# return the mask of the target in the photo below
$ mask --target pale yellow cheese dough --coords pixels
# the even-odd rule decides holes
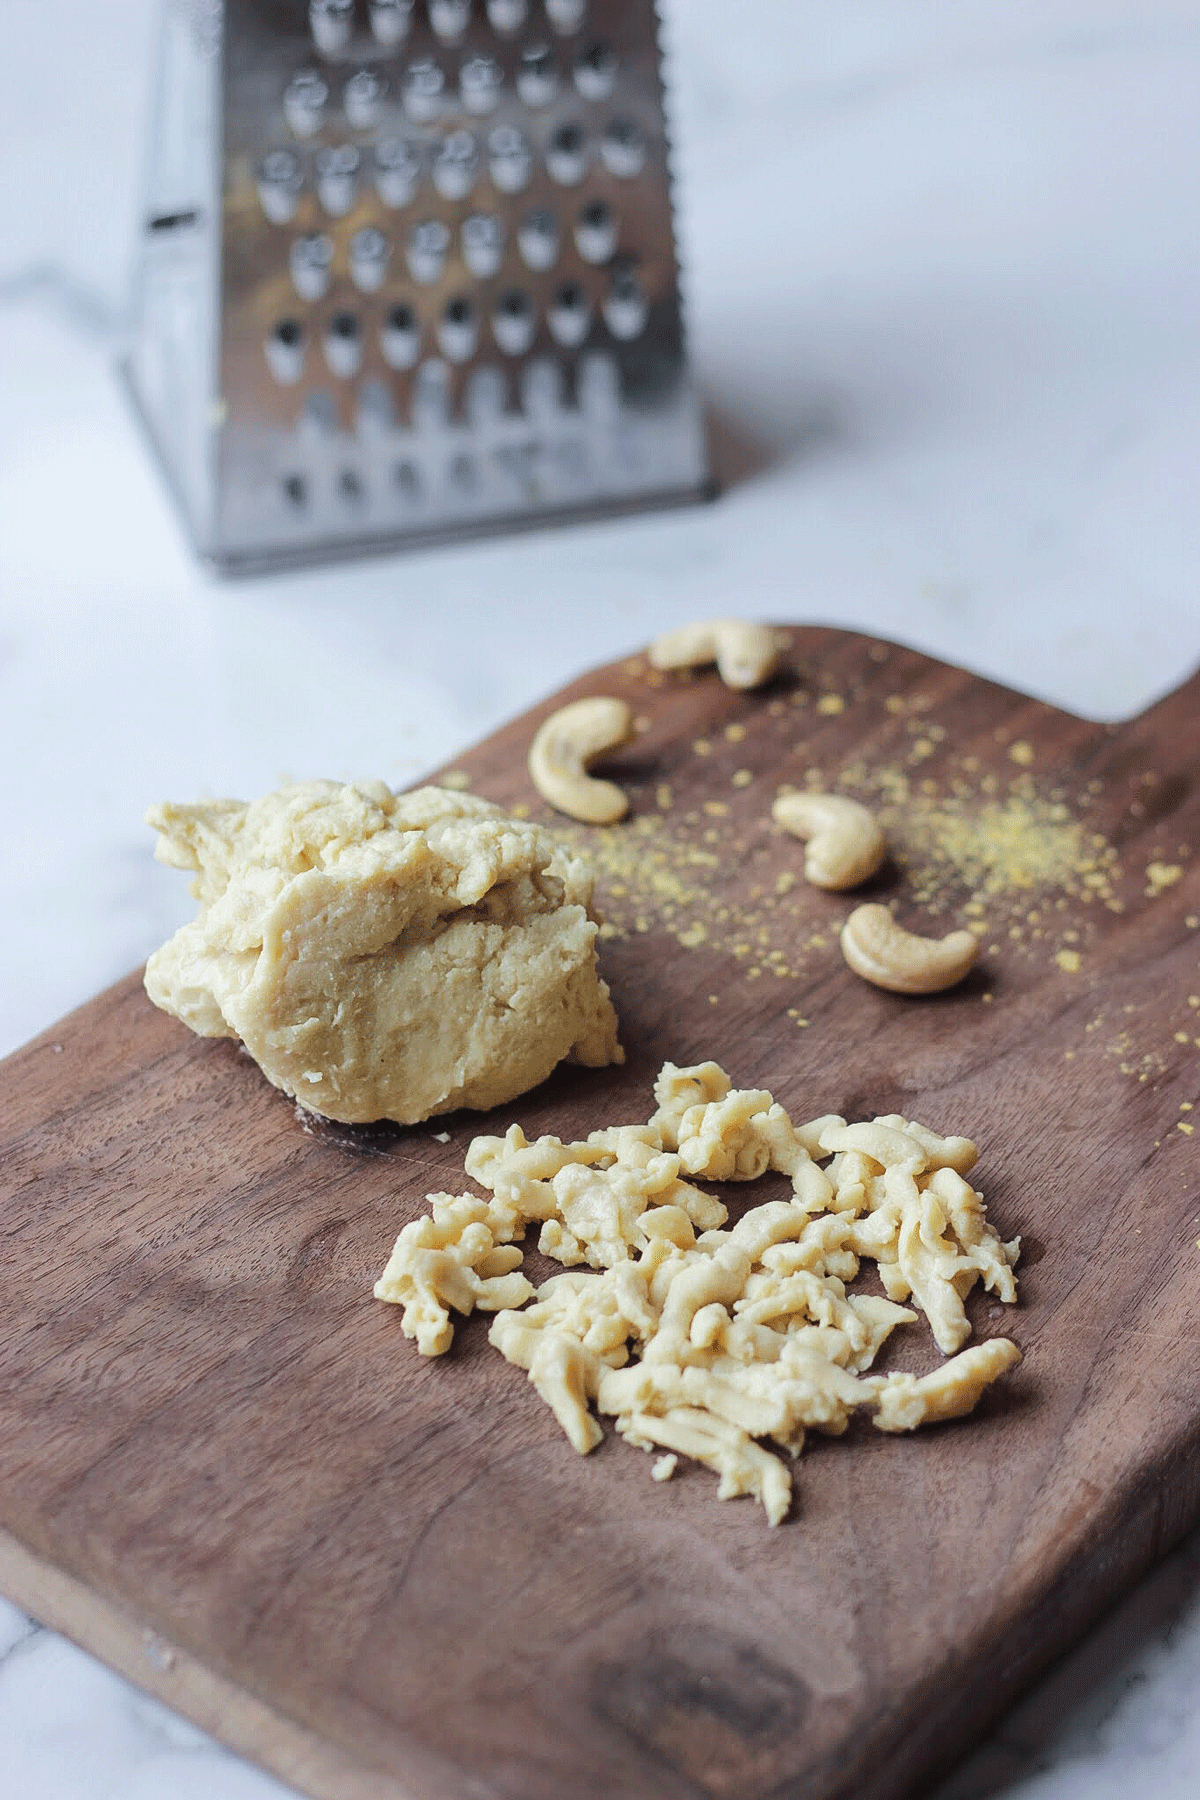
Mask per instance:
[[[271,1082],[316,1114],[346,1122],[417,1121],[461,1107],[489,1109],[536,1086],[565,1058],[594,1068],[623,1060],[614,1009],[597,967],[592,875],[585,864],[540,827],[473,796],[431,787],[396,796],[380,781],[346,785],[319,781],[283,788],[249,804],[228,800],[153,807],[146,819],[160,833],[155,855],[171,866],[192,871],[200,911],[146,965],[148,997],[203,1036],[239,1038]]]

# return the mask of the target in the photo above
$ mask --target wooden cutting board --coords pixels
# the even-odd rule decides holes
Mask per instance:
[[[0,1584],[14,1599],[311,1796],[419,1800],[738,1800],[906,1796],[968,1748],[1024,1685],[1185,1530],[1200,1507],[1200,997],[1200,678],[1128,726],[1088,724],[905,650],[828,630],[796,630],[789,669],[763,694],[739,695],[704,677],[655,677],[639,659],[591,674],[462,759],[475,791],[540,812],[523,763],[534,725],[563,698],[604,691],[628,697],[646,728],[612,764],[633,801],[630,821],[589,841],[612,929],[601,947],[630,1054],[622,1070],[565,1072],[497,1116],[457,1116],[418,1129],[307,1127],[232,1044],[201,1042],[150,1006],[133,975],[3,1065]],[[750,1500],[721,1505],[703,1468],[655,1485],[647,1457],[615,1437],[579,1459],[527,1381],[486,1345],[486,1320],[467,1323],[445,1360],[422,1361],[370,1289],[397,1231],[434,1188],[461,1191],[469,1137],[508,1123],[565,1136],[648,1115],[657,1066],[714,1056],[744,1085],[769,1086],[796,1116],[898,1112],[980,1141],[979,1181],[1002,1235],[1023,1234],[1019,1309],[971,1300],[976,1337],[1009,1331],[1026,1358],[968,1421],[893,1440],[863,1426],[813,1445],[797,1465],[795,1515],[774,1531]],[[810,782],[871,797],[883,808],[897,856],[870,891],[928,929],[984,921],[980,969],[953,994],[912,1002],[868,988],[842,965],[836,930],[850,903],[802,882],[802,849],[768,822],[778,784]],[[937,1358],[924,1327],[909,1327],[898,1366],[932,1367]]]

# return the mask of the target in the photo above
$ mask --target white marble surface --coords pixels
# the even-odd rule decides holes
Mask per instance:
[[[693,348],[729,490],[713,508],[230,586],[213,585],[194,565],[111,374],[125,315],[151,73],[154,0],[7,0],[0,80],[0,571],[0,1050],[8,1050],[141,960],[186,913],[182,883],[152,863],[140,813],[155,796],[257,791],[286,775],[374,773],[405,783],[588,663],[616,655],[669,623],[720,610],[839,622],[894,636],[1086,713],[1123,716],[1174,685],[1199,659],[1200,249],[1194,196],[1200,149],[1200,0],[742,0],[671,0],[672,85]],[[1014,1714],[943,1796],[1069,1800],[1143,1793],[1192,1800],[1200,1786],[1200,1541],[1191,1542]],[[255,1800],[283,1790],[0,1603],[0,1800]]]

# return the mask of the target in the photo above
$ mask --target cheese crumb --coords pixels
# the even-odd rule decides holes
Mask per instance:
[[[1148,885],[1145,891],[1147,897],[1155,897],[1176,884],[1182,878],[1183,870],[1180,865],[1154,861],[1147,866],[1145,873]]]
[[[1060,969],[1068,973],[1077,973],[1081,966],[1081,957],[1079,952],[1072,949],[1062,949],[1057,952],[1055,959]]]

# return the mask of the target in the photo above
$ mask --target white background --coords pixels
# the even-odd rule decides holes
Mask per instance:
[[[0,0],[0,1050],[8,1050],[141,960],[188,912],[183,882],[153,864],[141,813],[154,798],[256,793],[286,777],[369,774],[405,784],[575,673],[692,617],[731,612],[853,625],[900,639],[1081,712],[1116,718],[1141,709],[1199,660],[1200,236],[1200,0],[669,0],[667,15],[679,209],[693,354],[727,491],[714,507],[223,587],[197,570],[112,375],[127,316],[155,48],[153,0]],[[958,1796],[1192,1800],[1200,1787],[1200,1543],[1193,1541],[1007,1723],[953,1787]],[[281,1791],[0,1602],[0,1800],[246,1800]]]

